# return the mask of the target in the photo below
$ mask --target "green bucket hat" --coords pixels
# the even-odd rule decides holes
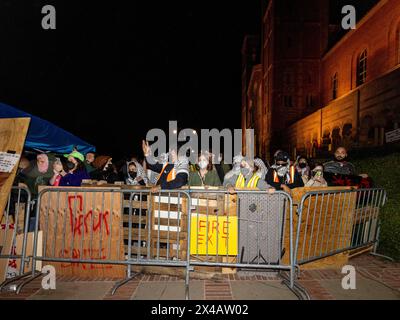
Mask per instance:
[[[64,157],[69,158],[69,157],[73,157],[82,161],[83,163],[85,159],[83,155],[84,154],[82,154],[77,151],[73,151],[72,153],[68,154],[64,154]]]

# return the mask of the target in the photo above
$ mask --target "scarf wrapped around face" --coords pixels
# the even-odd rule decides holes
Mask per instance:
[[[49,160],[47,155],[45,154],[39,154],[38,156],[37,154],[37,159],[38,171],[41,173],[46,173],[48,171],[49,165]],[[43,161],[43,163],[41,162],[38,161]]]
[[[181,156],[180,156],[176,162],[174,164],[174,168],[176,172],[176,174],[183,173],[187,174],[189,177],[189,160],[187,157]]]
[[[254,161],[255,165],[259,168],[257,172],[255,173],[261,178],[259,179],[265,180],[266,175],[268,171],[268,170],[264,162],[259,158],[255,158]]]
[[[148,184],[148,180],[147,176],[143,167],[140,163],[135,160],[132,161],[127,163],[127,184],[132,185],[139,185],[140,183],[141,182],[137,179],[141,177],[146,185]],[[136,177],[131,177],[129,173],[129,165],[132,163],[134,163],[137,171],[136,172]]]
[[[242,155],[238,155],[233,158],[233,165],[232,169],[228,172],[226,174],[224,178],[224,180],[228,180],[229,179],[233,176],[241,174],[240,173],[240,164],[244,158]]]

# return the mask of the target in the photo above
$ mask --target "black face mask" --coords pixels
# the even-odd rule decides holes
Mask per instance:
[[[70,170],[74,169],[75,168],[75,164],[69,161],[68,161],[66,165],[67,169]]]
[[[136,179],[137,173],[133,171],[131,172],[129,172],[129,176],[134,179],[135,177]]]
[[[299,166],[302,170],[303,169],[307,167],[307,164],[305,163],[300,163]]]

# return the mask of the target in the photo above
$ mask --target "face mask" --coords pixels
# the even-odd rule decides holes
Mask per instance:
[[[241,174],[245,177],[250,173],[250,169],[248,168],[241,168],[240,170]]]
[[[69,161],[68,161],[66,165],[67,169],[70,170],[74,169],[75,168],[75,164]]]
[[[288,171],[288,169],[286,165],[279,165],[276,169],[277,173],[279,177],[282,177],[286,175]]]
[[[129,171],[129,175],[131,178],[135,178],[137,174],[137,173],[133,171],[131,171],[130,173]]]
[[[300,162],[299,167],[302,169],[306,168],[307,164],[305,163],[301,163]]]
[[[198,164],[200,168],[201,169],[203,169],[207,168],[208,165],[208,161],[205,160],[201,160]]]

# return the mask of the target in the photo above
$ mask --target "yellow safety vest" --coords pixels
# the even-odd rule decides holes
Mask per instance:
[[[248,182],[246,187],[249,188],[256,188],[259,180],[260,178],[258,175],[254,174],[253,174],[252,178]],[[245,177],[240,173],[236,181],[235,186],[237,188],[245,188]]]

